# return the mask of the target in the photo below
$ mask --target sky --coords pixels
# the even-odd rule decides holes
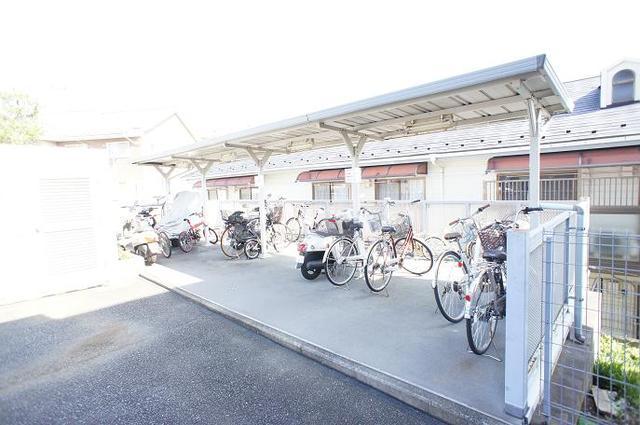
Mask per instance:
[[[39,100],[44,116],[54,116],[74,111],[99,112],[153,110],[178,112],[199,137],[210,137],[421,84],[546,52],[557,73],[564,82],[599,74],[600,70],[625,57],[640,59],[640,36],[638,32],[640,1],[459,1],[274,1],[100,1],[20,1],[4,2],[0,9],[0,90],[24,91]]]

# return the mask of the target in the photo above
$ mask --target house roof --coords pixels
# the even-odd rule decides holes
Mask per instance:
[[[45,133],[41,140],[57,143],[80,141],[93,141],[113,139],[134,139],[142,136],[166,121],[178,115],[166,109],[148,109],[141,110],[101,112],[91,111],[77,111],[52,114],[45,117],[44,123]]]
[[[176,149],[138,159],[137,164],[148,165],[189,166],[195,160],[206,160],[224,163],[246,158],[255,158],[255,152],[264,152],[281,156],[294,153],[310,152],[338,145],[343,153],[345,140],[349,136],[396,144],[395,139],[493,121],[520,118],[526,115],[526,99],[531,98],[550,114],[560,113],[572,110],[573,104],[564,86],[558,79],[545,54],[521,60],[335,107],[250,129],[213,139],[208,139],[187,148]]]
[[[568,96],[575,102],[573,112],[555,115],[543,126],[541,144],[543,152],[640,144],[640,103],[604,109],[600,109],[600,76],[595,76],[564,83]],[[445,131],[366,144],[361,156],[361,166],[394,162],[413,162],[426,159],[484,154],[497,155],[510,155],[529,152],[528,125],[527,119],[520,119],[457,127]],[[265,172],[287,169],[319,169],[351,166],[344,148],[340,146],[318,150],[285,155],[272,156],[265,168]],[[236,175],[246,173],[256,173],[257,169],[251,160],[243,160],[228,163],[218,164],[211,169],[208,176]]]

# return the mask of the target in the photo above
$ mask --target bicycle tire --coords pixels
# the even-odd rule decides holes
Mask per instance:
[[[217,233],[214,228],[207,227],[207,238],[210,244],[214,245],[219,241],[219,237]]]
[[[291,242],[287,238],[287,233],[286,226],[280,223],[273,223],[271,227],[271,231],[270,240],[271,244],[276,252],[280,252],[289,246]]]
[[[188,253],[192,251],[194,243],[193,239],[189,233],[185,231],[184,231],[179,234],[178,238],[179,246],[183,252]]]
[[[471,317],[466,320],[466,328],[467,340],[470,348],[475,354],[480,355],[484,354],[491,344],[495,336],[497,325],[497,319],[492,313],[492,308],[491,304],[495,304],[495,300],[497,296],[494,284],[487,276],[487,270],[478,278],[483,283],[482,276],[485,276],[485,282],[489,284],[482,284],[477,287],[471,297],[471,303],[476,305],[471,310]],[[488,339],[482,344],[478,337],[478,333],[475,332],[474,325],[484,321],[488,321]],[[488,306],[484,312],[478,314],[478,305],[482,299],[483,304],[481,306]],[[482,297],[482,294],[487,294],[487,297]]]
[[[367,285],[372,292],[380,292],[387,287],[393,274],[393,265],[389,266],[388,261],[396,259],[394,247],[388,239],[380,239],[373,244],[369,250],[364,269],[365,281]],[[380,257],[375,258],[371,257],[377,247],[382,245],[386,245],[386,248],[381,248],[385,251],[384,256],[384,262],[381,266],[377,261]],[[382,281],[381,285],[376,285],[373,280],[373,276],[377,269],[382,269]],[[385,270],[388,266],[392,269],[385,275]]]
[[[440,312],[447,321],[454,323],[459,323],[464,317],[464,302],[465,288],[461,286],[462,282],[455,282],[453,286],[443,280],[443,264],[454,266],[447,261],[455,262],[457,267],[460,267],[465,276],[465,280],[468,280],[468,274],[463,264],[461,268],[459,264],[462,262],[460,254],[455,251],[445,251],[439,258],[434,279],[434,286],[433,290],[437,306]],[[450,301],[444,299],[444,295],[450,291],[454,308],[449,308]],[[457,293],[458,300],[455,298]]]
[[[259,239],[251,239],[246,241],[244,245],[244,253],[248,260],[257,259],[261,252],[261,245]]]
[[[341,280],[336,278],[333,271],[336,266],[335,262],[336,253],[341,252],[341,256],[350,256],[358,254],[358,248],[354,241],[348,238],[339,238],[330,245],[325,264],[325,272],[329,281],[336,286],[343,286],[351,280],[355,274],[357,269],[357,265],[354,265],[351,271],[347,271],[346,278]],[[339,244],[345,244],[345,247],[339,247]],[[346,264],[347,260],[343,263]]]
[[[424,254],[425,264],[421,269],[417,264],[415,267],[412,265],[407,266],[406,262],[406,258],[402,258],[402,268],[412,274],[420,276],[429,272],[433,267],[434,257],[432,252],[425,243],[413,237],[411,246],[403,249],[401,245],[406,243],[406,238],[400,238],[394,242],[396,255],[401,252],[406,256],[409,249],[411,258],[417,258],[416,252],[420,251]]]
[[[232,236],[230,235],[231,227],[227,227],[223,232],[220,238],[220,243],[221,251],[225,256],[229,258],[236,259],[240,257],[240,251],[232,247],[231,244],[226,245],[225,241],[229,241],[230,238],[232,243],[234,242]]]
[[[291,242],[295,242],[299,240],[301,236],[302,232],[302,227],[300,222],[297,217],[291,217],[286,221],[287,239]]]
[[[167,233],[163,231],[158,234],[159,242],[163,256],[166,258],[170,258],[172,254],[172,245],[171,240],[167,234]]]

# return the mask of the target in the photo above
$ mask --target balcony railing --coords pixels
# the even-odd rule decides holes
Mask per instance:
[[[541,200],[550,201],[560,201],[577,200],[582,197],[588,196],[591,200],[592,211],[623,212],[635,212],[640,210],[640,175],[632,176],[617,176],[554,178],[542,178],[540,192]],[[528,200],[528,178],[524,176],[518,179],[490,181],[485,182],[485,199],[490,200]]]

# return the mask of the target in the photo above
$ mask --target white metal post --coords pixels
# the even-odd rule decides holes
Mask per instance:
[[[534,207],[538,207],[540,200],[540,120],[539,122],[540,112],[534,99],[530,97],[526,100],[529,124],[530,142],[529,165],[529,206]],[[538,227],[540,221],[539,212],[533,212],[530,214],[531,226],[532,229]]]
[[[206,210],[206,206],[208,199],[208,192],[206,182],[206,176],[209,171],[215,162],[211,161],[204,161],[205,163],[204,165],[200,165],[197,160],[191,160],[192,165],[199,171],[201,178],[201,189],[203,216],[204,217]]]
[[[267,151],[259,158],[253,149],[247,148],[248,153],[254,161],[258,169],[258,173],[256,177],[256,183],[258,187],[259,217],[259,226],[261,249],[261,258],[266,255],[267,242],[266,227],[266,218],[267,214],[265,201],[266,199],[266,188],[264,182],[264,168],[272,152]]]
[[[175,171],[174,167],[169,168],[167,171],[163,170],[160,165],[154,165],[154,167],[162,176],[164,180],[165,184],[165,194],[168,202],[170,195],[170,178],[171,174]]]
[[[510,310],[505,320],[505,412],[519,418],[523,418],[527,412],[528,382],[528,304],[529,245],[529,233],[525,231],[509,231],[507,237],[507,257],[509,272],[507,276],[507,304]]]
[[[349,135],[346,131],[340,131],[348,150],[352,160],[351,175],[351,192],[353,209],[356,214],[358,214],[361,206],[360,201],[361,170],[359,166],[359,157],[368,138],[364,135],[360,136],[356,145],[354,145]]]

